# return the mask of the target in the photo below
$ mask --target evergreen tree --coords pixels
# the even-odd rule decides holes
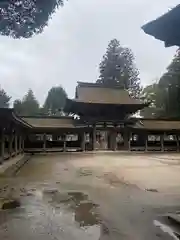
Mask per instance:
[[[146,100],[149,104],[150,105],[142,110],[141,111],[141,116],[145,117],[146,118],[155,118],[164,116],[165,114],[165,93],[163,89],[161,89],[158,83],[152,83],[154,84],[149,85],[144,88],[142,92],[142,96],[143,100]]]
[[[53,87],[49,90],[48,95],[45,101],[44,106],[45,111],[49,114],[55,115],[60,114],[61,110],[63,110],[64,107],[66,102],[67,96],[67,95],[64,89],[60,86],[58,87]]]
[[[11,98],[11,97],[7,95],[7,93],[3,90],[5,89],[0,88],[0,108],[8,108],[9,106],[9,102]]]
[[[116,39],[112,39],[114,40],[111,40],[107,48],[105,55],[104,55],[99,67],[100,73],[99,79],[96,81],[99,83],[108,86],[114,86],[118,85],[128,90],[130,94],[134,97],[139,97],[141,90],[139,75],[139,73],[134,63],[134,56],[132,52],[129,48],[125,48],[121,46],[119,41]]]
[[[16,114],[21,115],[23,114],[22,104],[21,100],[17,99],[16,99],[13,104],[13,107]]]
[[[171,63],[167,68],[167,72],[162,76],[159,82],[160,87],[164,90],[164,94],[166,95],[165,104],[165,116],[168,117],[180,117],[180,51],[178,50],[173,59]]]
[[[151,115],[151,110],[152,112],[153,110],[152,115],[156,117],[171,118],[180,118],[180,51],[178,50],[169,66],[168,65],[167,70],[160,79],[159,83],[154,85],[154,84],[146,87],[143,91],[144,92],[146,96],[146,100],[150,95],[151,97],[151,108],[147,109],[144,109],[144,111],[141,111],[141,114],[146,117]]]
[[[15,101],[14,105],[16,109],[16,111],[19,111],[18,114],[26,116],[35,115],[39,114],[39,104],[37,100],[34,95],[33,91],[30,88],[27,93],[23,98],[22,101],[18,100]]]

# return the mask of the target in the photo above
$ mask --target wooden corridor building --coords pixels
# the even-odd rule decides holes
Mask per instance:
[[[75,99],[68,99],[66,104],[65,111],[74,117],[64,117],[48,116],[44,117],[40,116],[24,117],[20,117],[15,114],[12,109],[0,109],[0,130],[1,134],[0,141],[0,149],[1,163],[5,160],[14,156],[23,151],[29,152],[66,151],[93,151],[97,150],[130,151],[180,151],[180,120],[150,119],[144,119],[132,117],[133,114],[148,105],[139,100],[131,98],[126,90],[115,87],[114,88],[104,87],[98,84],[79,82],[75,94]]]

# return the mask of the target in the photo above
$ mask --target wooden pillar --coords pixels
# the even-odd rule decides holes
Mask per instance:
[[[116,151],[117,149],[117,141],[116,143],[117,132],[115,131],[113,131],[110,136],[110,147],[112,151]]]
[[[114,131],[113,138],[113,151],[116,151],[117,149],[117,131]]]
[[[95,151],[96,147],[96,126],[93,127],[92,140],[92,150]]]
[[[110,134],[110,145],[109,143],[110,147],[110,150],[113,150],[113,132],[108,133]]]
[[[179,147],[179,135],[176,135],[177,148],[177,152],[179,152],[180,148]]]
[[[22,150],[24,153],[25,144],[24,146],[25,139],[23,135],[22,140]]]
[[[2,130],[1,135],[1,150],[0,163],[1,165],[4,161],[5,147],[5,141],[4,130]]]
[[[15,133],[14,139],[15,143],[15,155],[19,154],[18,153],[18,137],[16,131]]]
[[[19,139],[19,151],[21,154],[22,150],[22,136],[20,134]]]
[[[86,135],[84,131],[81,135],[81,148],[83,152],[87,149],[84,148],[86,148],[85,144],[86,145],[85,139],[86,141],[85,137]]]
[[[130,140],[129,134],[127,130],[128,129],[125,129],[123,137],[124,141],[124,146],[125,150],[129,151],[130,149],[130,142],[129,144]]]
[[[46,133],[44,133],[43,136],[43,151],[46,152]]]
[[[161,151],[164,152],[164,134],[162,134],[160,135],[161,147]]]
[[[148,134],[146,134],[145,137],[145,152],[149,151],[148,150]]]
[[[13,133],[12,131],[9,137],[9,145],[8,146],[9,150],[8,148],[9,154],[9,156],[12,157],[12,152],[13,148],[12,150],[13,142],[14,135],[13,137]]]
[[[131,151],[131,144],[132,132],[129,133],[128,146],[128,151]]]
[[[63,139],[64,140],[63,143],[63,152],[66,152],[67,151],[66,146],[66,134],[64,134]]]

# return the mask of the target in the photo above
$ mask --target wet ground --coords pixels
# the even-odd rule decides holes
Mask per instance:
[[[0,239],[15,240],[42,240],[56,239],[61,240],[77,240],[81,239],[106,240],[129,239],[138,240],[145,239],[149,240],[156,239],[179,239],[178,235],[170,232],[173,228],[168,229],[169,223],[164,215],[170,212],[173,213],[180,210],[180,155],[176,154],[160,154],[96,153],[69,153],[63,154],[34,155],[31,159],[17,174],[14,178],[4,179],[0,179],[1,189],[0,196],[6,198],[14,198],[19,199],[21,203],[21,207],[11,210],[6,210],[0,211]]]

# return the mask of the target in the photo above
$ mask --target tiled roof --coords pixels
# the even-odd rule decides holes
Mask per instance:
[[[140,100],[134,99],[130,97],[128,91],[126,91],[126,90],[114,87],[114,88],[103,87],[97,84],[81,83],[77,86],[76,91],[76,97],[74,100],[74,101],[79,102],[91,103],[104,104],[110,104],[131,105],[135,105],[135,104],[139,105],[143,104]]]

